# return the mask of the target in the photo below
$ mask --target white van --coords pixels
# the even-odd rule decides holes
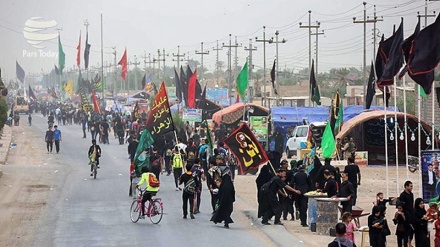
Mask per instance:
[[[294,154],[296,156],[298,153],[298,149],[300,149],[300,142],[305,142],[306,143],[309,137],[308,134],[311,132],[316,142],[317,146],[320,146],[323,132],[324,132],[327,122],[315,122],[308,125],[300,125],[295,127],[287,141],[286,146],[286,152],[287,158],[291,158]],[[309,128],[311,130],[309,133]]]

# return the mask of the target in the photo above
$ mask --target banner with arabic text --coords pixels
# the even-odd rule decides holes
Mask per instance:
[[[268,158],[264,150],[246,123],[242,123],[240,127],[233,131],[224,141],[224,142],[237,159],[239,166],[239,174],[244,175],[247,173],[255,174],[258,170],[258,166],[268,161]]]
[[[154,101],[146,122],[146,127],[154,138],[159,137],[159,136],[171,131],[174,131],[174,126],[173,122],[170,108],[167,94],[164,81],[161,86],[157,95]]]

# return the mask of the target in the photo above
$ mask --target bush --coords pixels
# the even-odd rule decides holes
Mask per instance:
[[[6,122],[8,113],[7,114],[8,109],[6,100],[2,97],[0,99],[0,129],[4,129],[3,128]]]

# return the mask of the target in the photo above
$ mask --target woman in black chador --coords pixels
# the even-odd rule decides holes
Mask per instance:
[[[220,223],[224,221],[224,227],[229,229],[229,224],[233,222],[231,215],[233,211],[233,204],[235,201],[235,189],[230,176],[227,174],[221,177],[221,184],[219,188],[218,195],[218,200],[215,212],[211,219],[215,224]]]

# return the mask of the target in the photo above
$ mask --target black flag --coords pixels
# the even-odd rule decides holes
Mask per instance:
[[[36,100],[37,99],[30,85],[29,86],[29,97],[32,99]]]
[[[374,96],[376,92],[375,87],[375,76],[373,62],[371,64],[370,73],[368,81],[366,97],[366,109],[370,109],[372,102]]]
[[[145,90],[146,84],[146,74],[144,74],[144,75],[141,82],[142,90],[143,92]]]
[[[60,73],[58,68],[55,64],[54,66],[55,74],[58,75],[60,75]]]
[[[180,88],[182,92],[184,101],[186,106],[188,105],[188,101],[187,103],[188,97],[188,89],[186,76],[184,72],[182,65],[180,68]]]
[[[421,30],[412,43],[412,47],[410,50],[410,55],[408,61],[408,69],[410,76],[419,76],[422,78],[416,77],[416,83],[423,87],[424,90],[428,95],[431,91],[431,86],[434,78],[430,73],[434,71],[440,61],[440,14],[434,23]],[[422,75],[426,75],[426,78],[422,77]]]
[[[22,67],[21,67],[17,61],[16,62],[16,75],[19,81],[20,80],[23,84],[24,82],[25,76],[25,72]]]
[[[310,73],[310,87],[309,89],[311,100],[317,104],[317,105],[321,105],[320,98],[320,94],[317,82],[315,77],[314,68],[314,60],[312,60],[312,65]]]
[[[398,73],[402,66],[404,61],[404,57],[402,53],[403,33],[403,18],[396,32],[387,40],[392,40],[392,43],[384,66],[383,73],[380,78],[378,77],[377,85],[378,84],[386,86],[394,84],[394,76]]]
[[[278,93],[275,86],[276,74],[275,65],[276,67],[276,60],[275,58],[273,65],[271,72],[270,71],[272,85],[273,89],[275,95],[278,95]]]
[[[88,69],[89,61],[90,48],[91,46],[88,42],[88,31],[86,35],[86,40],[84,54],[84,61],[85,69]]]
[[[179,103],[182,102],[182,93],[181,86],[178,74],[176,70],[176,68],[174,68],[174,84],[176,88],[176,97],[179,101]]]

